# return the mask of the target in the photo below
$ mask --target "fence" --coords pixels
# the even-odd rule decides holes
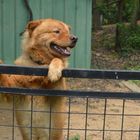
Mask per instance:
[[[37,110],[33,109],[33,101],[32,99],[31,110],[26,110],[22,109],[16,110],[14,106],[14,95],[12,105],[5,107],[0,107],[0,115],[6,114],[6,117],[1,116],[0,127],[0,140],[4,140],[6,139],[10,140],[21,139],[18,130],[19,127],[23,127],[29,129],[31,133],[31,140],[32,138],[32,129],[37,127],[41,129],[47,129],[50,131],[57,128],[51,128],[51,123],[49,127],[41,126],[33,126],[32,119],[35,113],[50,113],[50,123],[51,121],[51,114],[56,113],[61,113],[67,117],[63,131],[64,131],[65,139],[70,140],[140,140],[140,93],[132,92],[134,93],[126,92],[110,92],[92,91],[70,90],[60,90],[38,89],[14,88],[4,87],[0,87],[0,93],[5,94],[17,95],[15,94],[24,95],[31,95],[32,97],[37,96],[67,96],[67,101],[66,105],[68,110],[65,112],[55,112],[51,111]],[[103,79],[126,80],[140,80],[140,71],[134,71],[100,70],[87,70],[71,69],[67,69],[62,72],[63,77],[81,78],[98,79]],[[43,67],[26,67],[7,65],[0,65],[0,74],[8,74],[31,75],[42,76],[47,75],[47,70]],[[25,111],[26,113],[31,112],[31,121],[30,126],[17,126],[15,119],[15,111]]]

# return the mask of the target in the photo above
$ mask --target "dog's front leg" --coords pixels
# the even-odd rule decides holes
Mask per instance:
[[[48,75],[49,80],[52,82],[58,81],[62,75],[62,71],[65,67],[65,66],[64,62],[60,59],[58,58],[54,58],[51,62],[49,66]]]

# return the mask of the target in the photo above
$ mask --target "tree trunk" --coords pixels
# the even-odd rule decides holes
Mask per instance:
[[[95,8],[99,5],[97,4],[100,4],[100,1],[98,0],[93,0],[93,27],[94,31],[96,31],[101,29],[101,15],[98,9],[99,8]]]
[[[119,52],[121,49],[120,38],[120,34],[121,32],[118,24],[122,23],[123,21],[123,14],[124,4],[124,0],[119,0],[117,4],[118,13],[116,14],[118,14],[117,18],[116,31],[116,39],[115,43],[116,41],[115,46],[115,51]]]
[[[131,23],[131,27],[134,28],[136,27],[138,18],[138,14],[140,5],[140,0],[134,0],[133,13],[132,12]]]

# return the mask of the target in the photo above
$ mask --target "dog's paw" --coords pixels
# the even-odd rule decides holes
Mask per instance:
[[[59,80],[60,79],[62,75],[62,71],[64,67],[64,65],[62,61],[63,60],[61,60],[57,58],[56,58],[54,59],[53,59],[49,66],[48,74],[48,78],[51,82],[55,82]]]
[[[48,78],[51,82],[55,82],[59,80],[61,78],[62,74],[62,70],[58,69],[53,69],[55,68],[50,67],[48,73]]]
[[[0,58],[0,64],[3,64],[3,62]]]

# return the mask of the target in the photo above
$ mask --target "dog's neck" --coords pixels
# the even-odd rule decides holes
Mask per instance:
[[[43,51],[39,52],[39,51],[35,49],[31,49],[30,51],[29,49],[27,53],[27,51],[22,53],[22,55],[18,58],[16,59],[15,64],[17,65],[32,66],[48,66],[54,58],[57,58],[48,51],[48,54],[44,55],[43,56]],[[67,62],[67,58],[60,59],[63,60],[64,64],[67,68],[68,65]]]
[[[49,60],[48,58],[47,61],[44,60],[40,58],[36,58],[31,55],[23,54],[18,58],[16,59],[14,63],[17,65],[32,66],[36,66],[40,65],[38,66],[49,65],[51,63],[51,59]]]
[[[40,60],[33,60],[35,59],[31,56],[29,56],[30,60],[38,65],[45,65],[45,62],[44,62]]]
[[[40,46],[34,46],[32,47],[29,49],[28,49],[27,53],[30,60],[35,63],[39,65],[49,65],[53,59],[54,58],[56,57],[52,54],[51,53],[48,48]]]

